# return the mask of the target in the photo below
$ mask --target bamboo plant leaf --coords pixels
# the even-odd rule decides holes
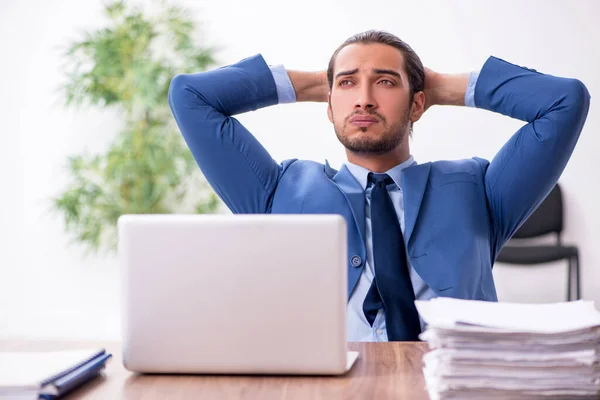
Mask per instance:
[[[160,0],[158,12],[150,12],[132,5],[125,1],[114,1],[105,5],[106,26],[96,30],[83,32],[80,38],[69,43],[62,53],[64,81],[58,87],[67,106],[115,107],[120,109],[124,125],[104,153],[71,155],[66,161],[69,182],[62,192],[52,200],[52,209],[61,215],[66,229],[76,243],[83,245],[88,255],[103,251],[116,251],[116,222],[121,215],[129,213],[214,213],[223,205],[200,173],[192,156],[175,125],[170,112],[167,95],[171,78],[178,73],[202,71],[215,64],[214,49],[199,42],[197,24],[186,9]]]

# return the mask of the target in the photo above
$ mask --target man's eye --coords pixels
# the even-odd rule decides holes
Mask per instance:
[[[340,86],[347,86],[351,84],[352,82],[349,80],[341,80],[339,83]]]
[[[383,83],[385,85],[394,85],[394,82],[391,81],[386,79],[382,79],[384,80],[379,81],[379,83]]]

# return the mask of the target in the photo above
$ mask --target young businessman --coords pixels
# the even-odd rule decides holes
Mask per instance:
[[[229,66],[207,72],[175,76],[168,91],[172,112],[187,143],[207,180],[234,213],[337,213],[345,217],[348,227],[348,341],[418,340],[422,325],[413,301],[441,296],[497,301],[491,268],[503,245],[552,189],[571,155],[585,121],[589,106],[589,93],[581,81],[546,75],[490,56],[479,72],[457,75],[440,74],[425,68],[414,51],[397,37],[384,31],[369,31],[352,36],[335,51],[326,72],[287,71],[281,66],[270,67],[259,54]],[[414,124],[431,105],[465,105],[497,112],[526,122],[499,151],[491,162],[479,158],[419,164],[411,157],[408,138]],[[275,104],[298,101],[328,102],[328,116],[341,143],[345,146],[348,161],[339,170],[311,161],[291,159],[278,164],[247,129],[231,116]]]

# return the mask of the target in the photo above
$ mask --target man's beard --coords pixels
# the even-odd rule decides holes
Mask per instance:
[[[390,152],[398,147],[402,142],[406,135],[407,128],[410,122],[409,117],[410,109],[407,108],[402,118],[398,123],[388,126],[385,117],[375,112],[369,112],[368,114],[377,117],[386,130],[383,133],[380,137],[376,138],[369,137],[368,134],[356,137],[350,139],[345,133],[351,117],[356,114],[353,114],[347,117],[341,130],[339,128],[338,124],[334,124],[334,129],[339,141],[349,150],[354,153],[360,155],[381,155]],[[359,128],[362,133],[366,133],[369,128],[363,127]]]

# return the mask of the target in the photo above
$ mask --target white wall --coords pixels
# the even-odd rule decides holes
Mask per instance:
[[[1,0],[0,11],[0,336],[117,338],[120,332],[118,267],[114,259],[84,259],[76,246],[70,246],[59,219],[47,213],[49,196],[57,194],[66,181],[63,167],[68,153],[101,150],[120,124],[115,112],[91,110],[64,110],[55,91],[61,76],[57,47],[76,37],[78,30],[100,26],[101,1],[53,0]],[[595,164],[600,146],[600,118],[593,99],[600,94],[599,24],[600,3],[593,1],[443,1],[412,2],[398,0],[325,2],[315,0],[293,3],[258,0],[250,2],[240,0],[202,1],[187,0],[181,3],[191,8],[202,24],[207,41],[224,49],[217,56],[223,65],[261,51],[270,64],[282,63],[292,69],[323,70],[335,46],[352,34],[372,27],[393,32],[413,46],[427,66],[439,71],[460,72],[480,68],[489,54],[548,73],[579,78],[586,83],[592,95],[592,105],[585,130],[561,181],[566,193],[566,223],[565,240],[580,245],[584,296],[600,305],[600,216]],[[522,123],[484,111],[460,108],[433,108],[416,124],[412,150],[418,162],[479,156],[489,159]],[[344,161],[344,152],[333,133],[322,104],[300,104],[275,107],[240,117],[278,160],[294,157],[329,161],[336,167]],[[499,294],[502,301],[563,301],[565,294],[565,267],[559,263],[547,267],[531,269],[501,266],[495,270]]]

